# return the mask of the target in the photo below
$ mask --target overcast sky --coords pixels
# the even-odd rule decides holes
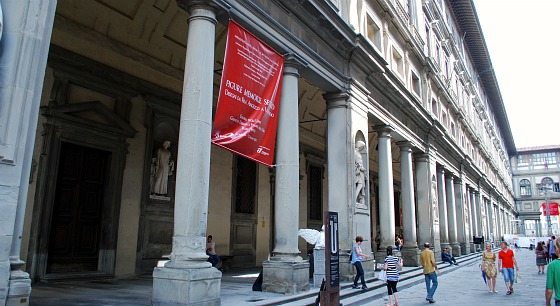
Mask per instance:
[[[559,21],[560,7],[560,0],[474,0],[475,6],[497,78],[516,146],[517,148],[547,145],[560,145],[560,25]]]

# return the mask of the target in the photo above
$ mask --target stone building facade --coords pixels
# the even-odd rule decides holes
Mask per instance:
[[[220,272],[206,263],[205,242],[207,233],[214,237],[218,254],[228,258],[230,267],[263,267],[263,291],[293,293],[309,290],[307,251],[310,247],[296,235],[299,228],[321,228],[323,210],[338,211],[341,252],[348,252],[356,235],[365,236],[364,251],[370,253],[373,238],[379,230],[382,248],[394,244],[395,236],[402,232],[404,239],[402,253],[405,265],[418,266],[418,246],[429,241],[438,255],[443,247],[451,247],[455,255],[474,252],[473,236],[498,237],[510,233],[515,210],[509,158],[516,152],[505,109],[472,1],[369,0],[255,1],[199,0],[58,0],[0,0],[5,19],[0,46],[0,206],[0,305],[26,304],[32,281],[113,277],[154,274],[154,305],[220,304]],[[269,168],[210,144],[210,135],[220,81],[229,19],[233,20],[285,57],[275,167]],[[153,194],[153,158],[167,140],[174,169],[168,177],[167,194]],[[367,171],[364,179],[365,197],[356,195],[355,164],[360,158]],[[355,273],[346,256],[340,262],[341,277],[348,279]],[[171,257],[164,267],[153,269],[162,256]],[[355,150],[363,141],[365,150]]]
[[[517,155],[511,157],[511,160],[516,209],[518,213],[517,232],[522,235],[537,237],[545,237],[549,235],[549,220],[546,216],[546,203],[560,203],[560,145],[549,145],[536,147],[518,148]],[[558,215],[553,213],[550,217],[550,234],[560,236]]]

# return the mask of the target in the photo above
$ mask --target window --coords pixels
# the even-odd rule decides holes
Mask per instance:
[[[381,41],[382,37],[381,33],[380,28],[373,19],[370,15],[367,15],[366,28],[366,33],[367,37],[373,44],[378,50],[382,51],[382,43]]]
[[[539,154],[533,154],[532,159],[532,164],[534,169],[545,169],[546,163],[546,155],[541,153],[537,153]]]
[[[555,167],[556,163],[557,165],[557,160],[556,153],[552,152],[548,152],[550,153],[545,153],[545,169],[547,169],[550,167]]]
[[[418,75],[413,71],[411,73],[411,85],[413,93],[414,93],[419,97],[421,97],[421,88],[420,79]]]
[[[248,159],[238,155],[236,163],[235,182],[235,213],[246,214],[254,214],[255,212],[256,180],[256,163]]]
[[[432,99],[431,108],[432,108],[432,112],[434,116],[438,117],[438,105],[436,100],[434,99]]]
[[[446,128],[448,128],[448,120],[447,113],[443,111],[442,112],[442,117],[441,115],[442,125]]]
[[[411,24],[415,26],[417,29],[418,25],[418,18],[416,10],[416,1],[414,0],[408,0],[407,2],[407,6],[409,17],[410,15],[410,20]]]
[[[404,77],[404,61],[403,57],[399,51],[395,48],[393,46],[392,51],[392,69],[396,72],[402,77]]]
[[[437,41],[436,40],[435,51],[433,57],[435,61],[435,62],[439,67],[440,63],[440,57],[441,47],[439,42]]]
[[[541,184],[541,188],[543,188],[547,190],[553,190],[553,184],[554,184],[553,180],[549,177],[546,177],[542,179]]]
[[[309,214],[308,218],[311,220],[322,220],[322,197],[323,191],[322,184],[323,186],[322,173],[322,168],[319,166],[309,165],[308,176],[308,202]]]
[[[531,190],[531,185],[530,181],[526,179],[522,179],[519,184],[520,188],[520,195],[523,197],[529,197],[532,195]]]
[[[456,139],[456,130],[455,123],[452,122],[451,125],[451,133],[454,139],[455,137]]]
[[[430,25],[429,27],[430,22],[429,20],[425,20],[426,28],[425,28],[427,44],[426,42],[426,49],[429,57],[432,56],[431,37],[431,32]]]
[[[518,167],[524,167],[529,166],[530,160],[530,155],[519,155],[518,157],[518,161],[517,163]]]

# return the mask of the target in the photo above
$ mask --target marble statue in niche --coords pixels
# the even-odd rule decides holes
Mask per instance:
[[[356,203],[365,205],[366,192],[365,189],[366,170],[363,163],[362,154],[365,148],[365,143],[362,141],[357,141],[355,147],[355,177]]]
[[[150,187],[150,195],[162,197],[167,197],[168,191],[168,184],[169,176],[172,176],[175,169],[175,164],[172,158],[171,153],[169,150],[171,143],[169,140],[163,142],[161,147],[157,149],[156,156],[152,158],[151,170]]]

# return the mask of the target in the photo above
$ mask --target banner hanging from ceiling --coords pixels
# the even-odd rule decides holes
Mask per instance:
[[[553,216],[558,216],[559,214],[559,206],[557,202],[549,202],[550,210],[550,215]],[[546,203],[542,203],[543,213],[544,216],[547,216],[547,210]]]
[[[213,128],[211,141],[216,145],[271,167],[273,163],[277,128],[284,58],[278,53],[233,21],[229,21],[228,32],[223,69],[216,113]]]

